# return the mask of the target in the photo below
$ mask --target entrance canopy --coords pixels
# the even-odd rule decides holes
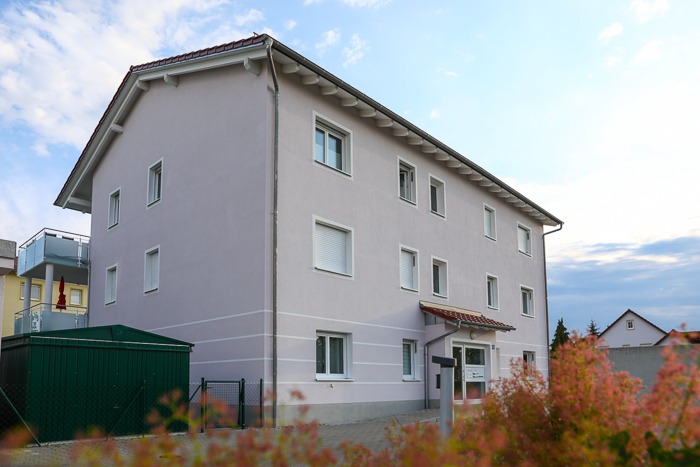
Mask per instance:
[[[461,322],[461,325],[480,329],[504,331],[505,332],[517,329],[510,325],[499,322],[485,317],[482,313],[456,307],[424,301],[419,301],[419,305],[422,311],[451,322]]]

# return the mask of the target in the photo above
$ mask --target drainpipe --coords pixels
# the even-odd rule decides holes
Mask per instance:
[[[563,229],[563,221],[557,229],[544,233],[542,237],[543,250],[544,272],[545,300],[545,314],[547,334],[547,343],[546,347],[547,351],[548,375],[548,381],[550,377],[550,360],[549,329],[549,318],[548,295],[547,277],[546,256],[546,251],[545,236]]]
[[[427,409],[429,408],[429,375],[428,370],[429,366],[429,357],[428,353],[430,345],[438,340],[443,339],[459,331],[461,326],[461,320],[457,320],[457,321],[451,324],[456,324],[456,329],[453,330],[435,338],[427,342],[424,347],[424,366],[425,370],[424,397],[424,408]]]
[[[270,66],[274,87],[274,137],[273,160],[273,197],[272,256],[272,345],[272,418],[273,426],[277,427],[277,396],[278,336],[278,314],[277,293],[278,271],[278,171],[279,149],[279,88],[271,48],[273,44],[273,40],[269,38],[266,49],[268,62]]]

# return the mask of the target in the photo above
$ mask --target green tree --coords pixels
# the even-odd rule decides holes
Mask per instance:
[[[595,321],[591,318],[591,320],[586,329],[586,331],[587,335],[592,336],[599,337],[601,333],[601,332],[597,325]]]
[[[569,341],[569,333],[566,327],[563,322],[563,318],[559,318],[550,349],[553,354],[558,347],[565,343]]]

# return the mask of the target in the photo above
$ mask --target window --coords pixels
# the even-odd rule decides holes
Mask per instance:
[[[535,352],[529,351],[523,351],[523,362],[525,366],[534,366],[535,362]]]
[[[403,340],[402,346],[403,362],[403,380],[414,379],[418,379],[416,366],[417,362],[416,353],[417,355],[417,342],[414,340]]]
[[[149,167],[148,178],[148,182],[147,205],[150,205],[159,201],[160,201],[162,193],[162,159]]]
[[[347,367],[348,355],[347,349],[348,335],[321,332],[317,332],[316,343],[316,378],[329,378],[348,379]]]
[[[35,301],[40,301],[41,299],[41,285],[36,284],[32,284],[31,286],[30,295],[30,300]],[[20,289],[20,299],[23,300],[24,298],[24,282],[21,282]]]
[[[111,228],[119,223],[120,211],[120,188],[110,194],[109,202],[108,219],[108,228]]]
[[[497,309],[499,308],[498,289],[498,277],[488,275],[487,278],[487,308]]]
[[[484,235],[489,238],[495,240],[496,238],[496,215],[494,209],[484,204]]]
[[[314,242],[315,240],[314,251],[315,258],[314,266],[318,269],[346,275],[352,275],[352,231],[347,228],[323,222],[317,220],[315,223]]]
[[[105,304],[113,303],[116,301],[117,283],[117,266],[115,265],[110,267],[106,269],[105,292]]]
[[[144,280],[144,292],[149,292],[157,290],[159,287],[159,271],[160,267],[159,262],[159,247],[156,247],[145,252]]]
[[[518,224],[517,233],[518,231],[518,249],[520,252],[530,256],[532,255],[531,240],[531,230],[523,225]]]
[[[316,116],[315,127],[315,160],[318,162],[347,174],[351,173],[350,143],[351,137],[350,132],[342,129],[337,125],[331,123]]]
[[[70,294],[70,304],[79,306],[82,305],[82,290],[78,289],[71,289]]]
[[[446,298],[448,294],[447,285],[447,262],[437,258],[433,258],[432,263],[432,270],[433,292],[434,295]]]
[[[633,319],[631,319],[626,321],[626,329],[629,330],[634,330],[635,328],[635,324]]]
[[[529,288],[525,287],[521,287],[521,299],[522,305],[521,311],[523,315],[530,316],[534,316],[533,295],[533,290]]]
[[[415,167],[399,159],[399,167],[398,171],[399,181],[399,194],[400,198],[411,203],[415,204],[416,200]]]
[[[417,252],[406,248],[400,248],[400,284],[401,288],[414,291],[418,291],[418,256]]]
[[[445,217],[446,210],[445,209],[445,186],[444,182],[436,178],[431,176],[430,179],[430,201],[431,211],[436,214],[440,216]]]

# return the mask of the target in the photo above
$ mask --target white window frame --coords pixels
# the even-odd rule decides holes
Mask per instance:
[[[315,162],[324,167],[330,168],[337,173],[352,176],[352,131],[336,122],[316,112],[313,112],[313,130],[312,137],[313,147],[312,156]],[[341,140],[341,168],[338,168],[328,163],[328,145],[329,135]],[[316,141],[317,135],[317,131],[322,131],[324,134],[324,146],[322,160],[319,160]]]
[[[442,218],[446,218],[446,193],[445,182],[439,178],[429,174],[429,187],[430,209],[432,213]]]
[[[529,317],[534,318],[535,314],[534,290],[532,287],[521,285],[520,288],[520,301],[521,315]]]
[[[485,237],[495,241],[496,239],[496,209],[486,204],[484,204],[484,233]]]
[[[348,277],[353,277],[354,265],[353,250],[354,252],[354,233],[352,228],[332,221],[315,216],[313,216],[313,265],[316,270],[323,271]],[[319,251],[319,230],[318,226],[320,226],[345,233],[345,270],[337,269],[323,262],[322,256]]]
[[[401,289],[415,292],[419,292],[419,255],[418,250],[412,248],[404,245],[399,245],[399,262],[400,284]],[[412,280],[410,285],[405,281],[404,272],[408,269],[408,265],[404,264],[408,254],[412,256],[412,264],[411,268]]]
[[[83,290],[81,289],[71,288],[70,291],[70,295],[69,299],[70,301],[70,305],[81,306],[82,306],[83,298]],[[74,293],[78,293],[78,300],[74,300]]]
[[[118,265],[114,264],[106,268],[105,277],[105,305],[107,305],[115,303],[117,299],[118,277]]]
[[[535,364],[536,359],[536,355],[534,351],[523,351],[523,363],[526,365],[530,366],[534,366]]]
[[[491,274],[486,274],[486,300],[487,308],[495,310],[499,310],[499,281],[498,276]]]
[[[517,225],[517,235],[518,251],[523,254],[527,256],[532,257],[532,230],[528,227],[523,224],[519,223]]]
[[[41,301],[42,293],[41,284],[36,284],[32,283],[30,290],[30,301]],[[20,300],[24,300],[24,283],[23,280],[20,284]],[[35,298],[35,291],[37,292],[36,295],[37,298]]]
[[[352,361],[351,354],[351,334],[325,331],[316,331],[315,350],[316,380],[348,380],[351,378],[350,363]],[[342,360],[343,367],[342,372],[334,373],[331,372],[331,364],[330,353],[331,349],[330,342],[331,339],[342,339],[342,349],[343,353]],[[324,346],[325,358],[324,372],[319,372],[318,347],[318,342],[319,338],[323,338],[325,342]]]
[[[108,205],[108,230],[118,225],[120,221],[121,192],[121,186],[113,191],[109,194]]]
[[[144,293],[149,293],[157,291],[159,288],[160,264],[160,245],[159,245],[145,251],[144,256]]]
[[[417,169],[415,165],[397,155],[397,183],[398,197],[402,200],[407,202],[415,206],[417,205]],[[402,190],[402,173],[406,174],[406,179],[410,185],[404,190]]]
[[[163,179],[163,160],[162,158],[149,166],[148,171],[147,196],[147,206],[149,207],[161,201],[162,197]]]
[[[418,353],[418,343],[416,340],[404,339],[402,341],[402,376],[404,381],[414,381],[419,380]],[[408,364],[410,371],[407,375],[406,370],[406,356],[407,358],[406,349],[409,349],[408,357],[409,359]]]
[[[634,330],[635,328],[635,324],[634,319],[629,319],[627,320],[626,321],[626,330]]]
[[[447,260],[433,256],[431,258],[431,288],[433,295],[439,297],[447,299],[448,297],[448,265]],[[438,286],[439,290],[435,292],[435,269],[436,265],[438,269]]]

